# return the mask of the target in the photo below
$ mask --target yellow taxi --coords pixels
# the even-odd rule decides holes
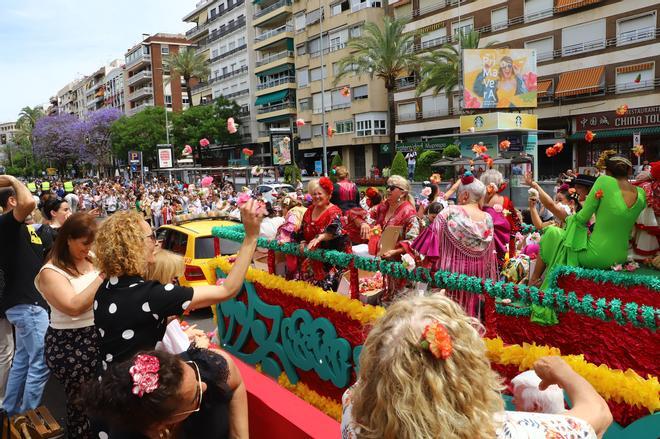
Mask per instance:
[[[214,284],[217,277],[208,263],[216,254],[216,244],[211,232],[213,227],[229,226],[241,223],[237,221],[217,218],[203,218],[178,221],[174,223],[161,226],[157,231],[157,237],[163,248],[184,256],[185,264],[184,276],[179,278],[179,283],[183,286],[191,286]],[[237,253],[242,243],[217,238],[219,246],[219,255],[232,255]]]

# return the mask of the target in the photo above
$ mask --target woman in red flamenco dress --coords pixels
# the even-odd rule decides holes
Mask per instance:
[[[300,244],[301,250],[312,250],[316,249],[333,250],[351,253],[351,246],[342,222],[342,212],[340,208],[329,202],[333,191],[333,182],[325,176],[317,180],[311,180],[308,184],[308,192],[312,198],[312,204],[306,211],[303,217],[301,230],[296,234],[296,239]],[[341,275],[333,265],[310,259],[305,259],[301,266],[301,279],[328,290],[336,290]]]

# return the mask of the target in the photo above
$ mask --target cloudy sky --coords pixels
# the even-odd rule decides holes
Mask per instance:
[[[14,121],[22,107],[42,104],[73,79],[91,73],[116,58],[123,58],[125,51],[140,41],[143,33],[182,33],[193,26],[181,21],[182,17],[193,10],[197,0],[0,0],[0,122]]]

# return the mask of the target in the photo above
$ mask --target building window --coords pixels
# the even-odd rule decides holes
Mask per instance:
[[[167,46],[161,46],[161,54],[166,55],[170,54],[169,53],[169,47]]]
[[[335,123],[335,129],[337,134],[353,133],[354,129],[354,125],[353,120],[345,120],[343,121],[339,121]]]
[[[298,100],[298,107],[299,111],[306,111],[310,110],[311,106],[311,98],[303,98]]]
[[[422,98],[422,109],[423,117],[426,118],[445,116],[449,114],[448,99],[446,94],[439,94],[435,96],[426,96]]]
[[[216,78],[219,76],[220,72],[219,68],[218,70],[217,68],[215,71],[214,69],[214,73],[213,77]]]
[[[374,120],[374,135],[387,135],[386,120],[382,119],[378,119]]]
[[[655,62],[648,62],[635,65],[617,67],[616,72],[616,93],[622,93],[653,89],[654,88],[655,70]]]
[[[397,114],[399,121],[410,121],[416,119],[416,102],[410,102],[408,103],[398,104]]]
[[[590,51],[602,49],[606,48],[606,23],[604,19],[599,20],[572,26],[562,29],[562,56],[569,56]]]
[[[294,27],[296,32],[299,32],[305,29],[306,25],[305,17],[305,13],[303,12],[298,14],[294,17]]]
[[[362,24],[360,25],[351,27],[349,33],[349,37],[352,38],[357,38],[361,36],[362,34],[363,26]]]
[[[306,53],[306,44],[302,44],[302,45],[297,46],[296,50],[296,54],[299,56],[305,55]]]
[[[233,41],[232,41],[228,43],[228,50],[231,51],[235,49],[236,45],[237,44]]]
[[[537,61],[542,61],[554,58],[554,37],[549,37],[541,39],[532,41],[528,41],[524,43],[525,49],[532,49],[536,51]]]
[[[633,17],[627,17],[617,21],[617,45],[623,45],[645,40],[651,39],[655,38],[656,12],[652,11],[651,13],[647,13]]]
[[[424,48],[435,47],[443,44],[447,42],[446,29],[447,28],[443,27],[421,35],[421,47]]]
[[[296,70],[296,75],[298,87],[302,88],[308,86],[309,80],[309,73],[308,68],[304,68]]]
[[[319,137],[323,135],[323,125],[319,124],[317,125],[312,125],[312,135],[315,137]],[[326,122],[325,127],[329,126],[328,125]]]
[[[331,15],[333,16],[338,15],[350,9],[350,2],[347,0],[331,5]]]
[[[455,36],[459,34],[466,34],[474,29],[474,21],[472,17],[469,18],[460,20],[460,21],[452,23],[452,34]]]
[[[354,87],[352,92],[353,98],[353,100],[366,99],[368,98],[368,86],[366,85],[362,85],[360,86]]]
[[[246,41],[245,37],[244,36],[239,38],[238,37],[237,44],[239,47],[245,45]]]
[[[165,102],[167,107],[170,108],[172,107],[172,96],[170,95],[165,95]]]
[[[314,114],[318,114],[322,113],[323,106],[325,107],[325,111],[330,111],[332,108],[332,100],[330,91],[326,91],[322,99],[322,93],[316,93],[312,95],[312,105]]]
[[[357,129],[356,130],[356,134],[358,137],[367,136],[371,136],[372,134],[372,122],[369,118],[368,120],[357,121],[356,124]]]
[[[491,11],[491,30],[495,31],[507,28],[508,24],[508,7],[497,9]]]
[[[332,98],[332,108],[333,110],[345,108],[349,108],[351,104],[351,100],[350,96],[344,96],[341,92],[343,87],[338,89],[332,90],[331,94]]]
[[[219,53],[218,49],[213,49],[212,52],[212,57],[211,55],[212,60],[213,58],[217,58],[219,54]]]
[[[321,75],[323,70],[323,79],[327,79],[327,69],[324,65],[322,70],[321,67],[315,68],[310,70],[310,82],[321,80]]]
[[[525,23],[553,16],[553,6],[554,8],[553,0],[524,0],[524,19]]]

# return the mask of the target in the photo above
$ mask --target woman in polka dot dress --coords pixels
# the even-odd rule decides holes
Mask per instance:
[[[59,381],[64,385],[66,396],[67,419],[66,421],[68,438],[92,438],[89,421],[79,401],[81,390],[85,383],[96,378],[98,371],[99,346],[92,308],[95,293],[104,280],[98,271],[94,267],[89,253],[96,231],[96,219],[87,213],[76,213],[67,219],[59,230],[50,259],[42,268],[35,280],[35,285],[51,307],[50,322],[45,341],[45,354],[48,367]]]
[[[153,261],[157,245],[155,234],[139,214],[134,211],[119,212],[106,220],[98,231],[95,248],[99,267],[106,275],[106,280],[98,289],[93,306],[95,322],[100,336],[101,362],[103,370],[107,369],[108,363],[126,360],[139,351],[153,349],[165,332],[168,317],[179,315],[185,310],[210,306],[234,297],[240,290],[255,249],[261,221],[263,215],[255,201],[250,199],[241,209],[241,216],[246,234],[235,263],[225,282],[219,286],[205,285],[192,288],[143,280],[148,264]]]

